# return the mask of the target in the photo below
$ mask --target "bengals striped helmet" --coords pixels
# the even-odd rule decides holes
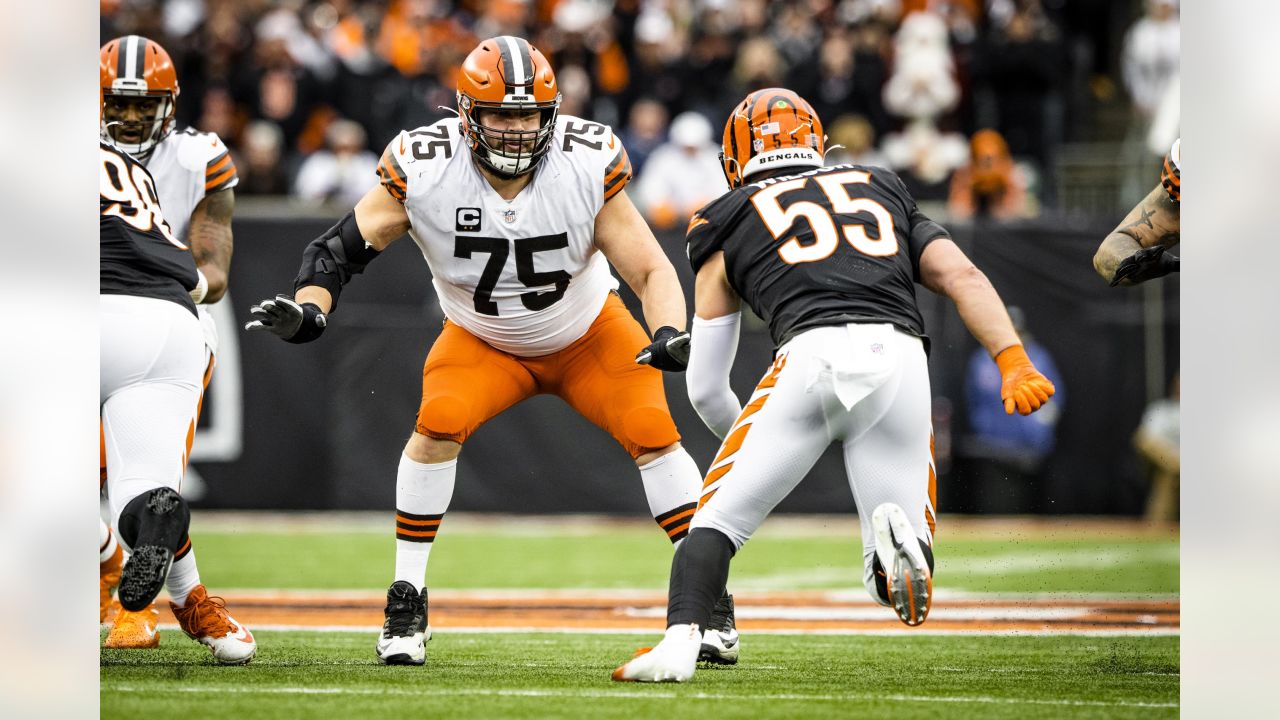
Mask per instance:
[[[131,155],[145,159],[157,143],[172,130],[179,87],[176,73],[169,55],[159,44],[141,36],[129,35],[111,40],[100,48],[100,123],[103,136]]]
[[[561,97],[553,70],[544,55],[524,39],[512,36],[501,36],[485,40],[466,57],[459,72],[457,94],[458,109],[462,122],[462,131],[476,160],[500,177],[511,178],[530,172],[550,148]],[[536,131],[506,130],[484,125],[478,117],[483,109],[522,113],[539,112],[539,123]]]
[[[740,187],[748,176],[774,168],[792,166],[820,167],[823,163],[825,139],[821,122],[810,104],[793,91],[781,88],[767,88],[752,92],[733,110],[725,126],[720,157],[724,173],[730,188]]]

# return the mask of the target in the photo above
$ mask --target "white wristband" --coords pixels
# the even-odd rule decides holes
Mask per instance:
[[[190,291],[190,295],[193,301],[197,304],[201,304],[207,295],[208,289],[208,282],[206,277],[197,267],[197,274],[198,278],[196,287]]]

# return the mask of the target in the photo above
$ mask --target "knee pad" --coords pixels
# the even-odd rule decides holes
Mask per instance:
[[[680,437],[671,418],[670,414],[657,407],[648,406],[631,409],[622,417],[622,429],[625,439],[624,443],[633,453],[633,457],[669,446],[679,441]]]
[[[132,549],[145,526],[159,518],[167,525],[172,526],[163,533],[166,537],[171,537],[174,547],[170,548],[176,554],[182,539],[186,537],[190,519],[190,511],[184,499],[173,489],[166,487],[160,487],[141,494],[130,500],[121,513],[116,524],[117,533],[120,540]]]
[[[431,398],[421,408],[417,422],[418,431],[430,437],[444,438],[460,442],[465,438],[471,418],[468,403],[455,396],[440,396]]]

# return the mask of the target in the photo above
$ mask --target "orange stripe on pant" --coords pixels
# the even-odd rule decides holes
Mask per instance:
[[[726,476],[734,465],[733,461],[723,462],[739,451],[752,425],[747,419],[763,408],[772,393],[764,392],[755,397],[741,412],[733,429],[725,440],[712,463],[713,469],[708,472],[703,484],[705,490]],[[777,357],[769,371],[756,387],[756,392],[773,388],[777,383],[781,371],[785,365],[787,355]],[[699,510],[716,493],[717,487],[701,497],[698,506]]]
[[[668,409],[660,370],[634,362],[636,353],[650,342],[648,337],[615,293],[609,295],[596,320],[581,338],[558,352],[533,358],[519,357],[495,349],[450,321],[435,342],[424,364],[422,397],[415,431],[430,437],[462,443],[484,423],[516,403],[540,393],[559,396],[584,417],[613,436],[633,458],[672,445],[680,439]]]

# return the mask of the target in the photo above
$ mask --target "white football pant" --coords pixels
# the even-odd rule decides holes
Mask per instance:
[[[723,532],[740,549],[774,508],[797,486],[832,441],[841,441],[849,484],[859,511],[864,557],[864,583],[872,596],[878,599],[871,569],[876,546],[871,521],[872,510],[889,501],[903,507],[918,536],[931,545],[935,511],[932,500],[934,479],[930,387],[923,341],[885,324],[852,324],[816,328],[803,332],[784,345],[731,430],[711,466],[702,493],[702,506],[691,521],[691,529],[709,527]]]
[[[161,486],[179,489],[196,417],[206,362],[206,346],[200,323],[190,311],[169,300],[120,295],[100,295],[100,406],[107,460],[108,493],[111,506],[111,525],[116,526],[122,509],[136,496]]]

